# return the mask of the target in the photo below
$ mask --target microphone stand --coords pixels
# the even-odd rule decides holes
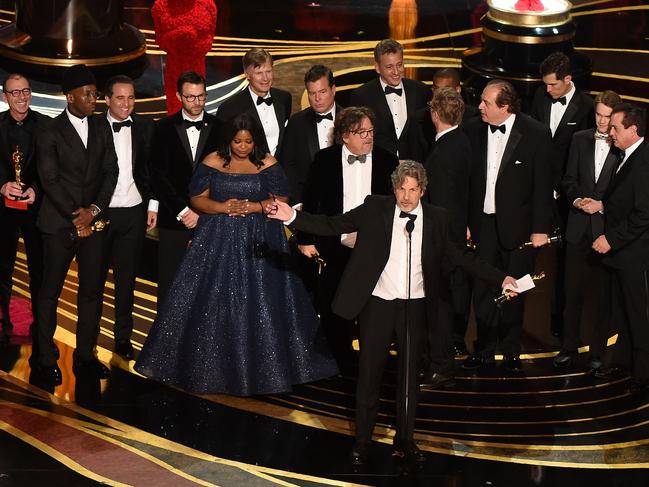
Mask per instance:
[[[414,218],[409,217],[405,227],[408,235],[407,247],[408,245],[408,258],[407,281],[407,298],[404,311],[405,329],[405,350],[404,357],[405,365],[404,369],[405,373],[404,390],[405,422],[405,428],[407,429],[409,422],[409,404],[410,400],[409,396],[410,368],[410,354],[411,348],[410,344],[409,319],[409,308],[411,297],[412,245],[412,233],[414,229]],[[406,443],[402,447],[407,448]],[[404,450],[404,457],[406,452]]]

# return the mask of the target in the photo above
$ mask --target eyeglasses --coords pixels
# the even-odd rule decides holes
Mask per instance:
[[[192,95],[194,94],[188,95],[182,95],[183,98],[187,101],[191,103],[197,100],[199,101],[203,101],[207,98],[205,93],[202,94],[198,95]]]
[[[29,96],[32,92],[31,88],[25,88],[21,89],[17,89],[9,91],[5,91],[5,93],[10,93],[13,97],[17,97],[21,95],[21,94],[25,96]]]
[[[352,134],[357,135],[362,139],[366,139],[369,135],[373,135],[374,131],[374,128],[371,129],[351,131]]]
[[[82,94],[82,96],[97,99],[101,98],[100,97],[100,93],[97,91],[90,91]]]

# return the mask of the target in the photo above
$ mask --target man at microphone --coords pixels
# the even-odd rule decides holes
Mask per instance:
[[[448,219],[446,210],[420,202],[427,185],[426,171],[419,162],[403,161],[391,175],[394,196],[369,195],[359,207],[337,216],[314,215],[296,211],[278,200],[264,209],[270,217],[281,220],[303,232],[326,236],[357,232],[356,244],[340,282],[332,306],[334,312],[347,320],[359,316],[361,349],[356,397],[356,440],[352,455],[352,464],[357,467],[365,464],[377,414],[381,381],[393,335],[397,336],[398,359],[396,409],[396,429],[393,442],[394,456],[419,461],[426,459],[413,440],[418,390],[416,363],[426,336],[426,326],[432,326],[437,316],[436,310],[442,260],[446,258],[475,276],[495,284],[516,286],[515,280],[452,243],[448,236]]]

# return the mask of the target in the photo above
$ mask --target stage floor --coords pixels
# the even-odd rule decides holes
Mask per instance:
[[[423,390],[416,435],[429,460],[418,470],[395,461],[389,454],[394,421],[393,368],[387,372],[370,464],[364,472],[352,472],[348,457],[352,444],[355,373],[354,359],[349,362],[339,377],[299,387],[289,394],[249,398],[191,395],[144,379],[132,372],[132,365],[112,354],[113,286],[107,283],[98,357],[113,368],[110,379],[91,384],[78,384],[72,372],[77,280],[73,264],[60,300],[58,337],[64,381],[51,396],[28,385],[30,340],[15,338],[0,353],[0,457],[0,486],[171,485],[323,485],[556,486],[587,482],[600,486],[649,486],[649,396],[627,393],[627,378],[599,383],[577,369],[559,373],[551,365],[559,343],[549,332],[549,278],[530,296],[524,332],[524,373],[514,377],[497,363],[475,377],[461,372],[454,386],[438,391]],[[377,39],[392,36],[413,41],[405,43],[408,75],[429,82],[436,67],[459,66],[460,52],[480,39],[476,25],[482,2],[448,0],[435,2],[356,0],[261,2],[232,2],[219,0],[218,34],[207,60],[210,111],[215,111],[222,99],[242,88],[240,57],[249,46],[264,46],[276,56],[275,84],[292,92],[295,112],[305,104],[302,74],[315,61],[330,65],[335,71],[339,98],[344,105],[348,91],[373,76],[371,50]],[[577,49],[594,57],[592,92],[613,88],[628,99],[649,107],[649,6],[641,1],[575,1],[574,18],[578,26]],[[137,111],[155,119],[165,115],[161,68],[164,56],[155,43],[150,15],[151,1],[126,0],[125,19],[142,29],[146,35],[149,66],[137,82]],[[156,313],[155,270],[150,261],[156,242],[149,239],[136,294],[134,346],[139,351]],[[35,81],[34,106],[53,115],[65,106],[52,80]],[[14,293],[29,296],[25,257],[21,250],[16,266]],[[13,19],[13,1],[0,0],[0,24]],[[553,249],[542,253],[538,269],[552,269]]]

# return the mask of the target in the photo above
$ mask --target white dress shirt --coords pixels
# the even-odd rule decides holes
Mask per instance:
[[[343,186],[343,212],[349,211],[361,205],[367,196],[371,194],[372,172],[372,153],[367,154],[366,162],[362,163],[359,160],[350,165],[348,161],[348,156],[353,154],[343,144],[341,162],[342,166]],[[355,242],[356,234],[356,233],[341,235],[341,243],[352,248]]]
[[[257,104],[258,95],[254,93],[250,87],[248,89],[260,119],[266,138],[270,154],[275,155],[278,146],[280,130],[279,123],[272,103],[270,106],[265,103]],[[270,91],[262,98],[271,98]]]
[[[85,148],[87,148],[88,132],[88,117],[80,118],[74,115],[66,107],[66,113],[72,125],[78,134]]]
[[[620,170],[629,158],[634,151],[643,143],[645,137],[641,137],[638,141],[629,147],[625,150],[625,156],[623,160],[619,165],[616,171],[616,173],[620,171]]]
[[[571,87],[569,91],[564,95],[566,98],[566,103],[565,105],[558,102],[554,102],[551,104],[550,119],[550,127],[553,138],[555,133],[564,114],[576,90],[574,85],[571,81]]]
[[[398,140],[406,124],[408,113],[407,115],[406,93],[402,81],[399,85],[394,87],[396,89],[402,89],[402,94],[399,96],[393,93],[384,95],[392,116],[395,128],[395,133]],[[387,85],[380,77],[379,79],[383,92]]]
[[[602,139],[596,139],[595,143],[594,166],[595,182],[597,182],[601,173],[603,166],[608,155],[610,151],[610,145],[606,140]]]
[[[371,295],[385,300],[408,299],[408,273],[409,263],[408,234],[405,228],[408,218],[400,218],[401,209],[395,204],[389,258]],[[422,261],[423,219],[423,209],[421,203],[410,213],[417,215],[412,236],[410,294],[410,298],[415,299],[425,297]]]
[[[492,133],[489,126],[486,127],[487,133],[487,175],[485,196],[483,206],[483,212],[487,214],[495,214],[497,210],[495,200],[495,191],[498,174],[499,169],[502,161],[502,157],[508,141],[516,116],[512,114],[502,123],[506,126],[504,135],[499,129]]]
[[[192,126],[186,129],[187,134],[192,156],[192,161],[195,161],[196,157],[197,147],[199,142],[200,136],[200,132],[197,128]],[[204,111],[195,119],[190,118],[185,112],[186,111],[182,110],[182,114],[183,120],[187,120],[191,122],[202,121],[204,117]]]
[[[319,114],[320,115],[326,115],[330,112],[332,116],[332,120],[323,119],[318,123],[316,123],[317,129],[318,139],[319,145],[319,149],[323,149],[329,147],[333,144],[333,132],[335,116],[336,115],[335,108],[335,102],[333,106],[329,111]]]

